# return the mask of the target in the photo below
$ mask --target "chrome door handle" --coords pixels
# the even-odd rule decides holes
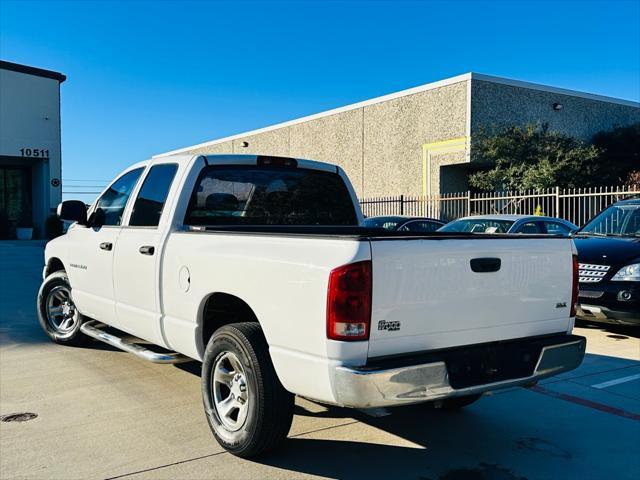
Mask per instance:
[[[113,244],[110,242],[102,242],[104,243],[100,243],[99,247],[103,250],[110,251],[112,250]]]
[[[153,255],[155,250],[156,249],[152,246],[142,246],[138,249],[141,254],[148,255]]]

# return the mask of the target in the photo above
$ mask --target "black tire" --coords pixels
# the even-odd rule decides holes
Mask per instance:
[[[261,328],[257,322],[245,322],[223,326],[214,333],[208,343],[204,355],[202,369],[202,387],[204,410],[213,435],[221,446],[234,455],[244,458],[254,457],[274,449],[286,438],[292,423],[294,406],[294,395],[285,390],[276,375],[269,353],[268,345]],[[222,417],[217,406],[226,402],[230,398],[237,399],[236,405]],[[220,378],[232,377],[229,386],[219,380],[214,380],[217,371],[223,372]],[[238,404],[243,394],[246,398],[242,404]],[[225,394],[225,386],[228,391],[226,399],[220,400]],[[239,362],[240,366],[233,367],[233,362]],[[246,390],[241,389],[243,382]],[[232,393],[235,388],[236,398]]]
[[[474,403],[479,400],[482,396],[482,394],[474,394],[465,396],[453,397],[442,400],[441,403],[434,402],[435,409],[436,408],[444,410],[453,411],[461,409]]]
[[[89,343],[89,338],[80,332],[80,327],[84,319],[73,303],[71,293],[72,289],[65,271],[57,271],[48,276],[43,282],[39,290],[37,298],[37,311],[39,323],[48,337],[57,344],[79,346]],[[56,301],[61,309],[66,308],[67,315],[53,316],[49,311],[49,307],[56,308]],[[68,299],[65,303],[60,299],[67,295]],[[70,321],[66,328],[61,328],[65,326],[64,321]],[[56,318],[58,318],[61,325],[57,326]]]

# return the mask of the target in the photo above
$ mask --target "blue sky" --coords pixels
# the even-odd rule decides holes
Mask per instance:
[[[219,2],[191,1],[33,2],[0,0],[0,58],[59,71],[69,76],[62,86],[63,179],[108,180],[126,165],[158,153],[317,112],[470,71],[525,80],[640,101],[640,1],[466,1],[431,1]]]

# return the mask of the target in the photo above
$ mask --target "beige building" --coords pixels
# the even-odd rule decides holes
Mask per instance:
[[[640,122],[640,103],[564,89],[473,73],[462,75],[275,125],[199,144],[162,154],[191,153],[243,153],[300,157],[336,163],[345,169],[360,197],[396,195],[424,195],[468,190],[467,174],[474,166],[474,158],[470,140],[480,128],[493,128],[515,124],[548,123],[550,128],[586,140],[599,131]]]
[[[15,238],[17,227],[32,227],[34,238],[43,238],[45,234],[45,222],[61,200],[61,149],[60,106],[60,85],[67,78],[60,73],[0,60],[0,238]]]

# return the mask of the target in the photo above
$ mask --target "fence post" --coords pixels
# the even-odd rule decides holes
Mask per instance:
[[[471,193],[468,189],[467,193],[466,210],[466,216],[470,216],[471,214]]]
[[[555,215],[556,217],[560,218],[560,187],[556,185],[555,192]]]
[[[404,195],[400,195],[400,215],[404,215]]]

